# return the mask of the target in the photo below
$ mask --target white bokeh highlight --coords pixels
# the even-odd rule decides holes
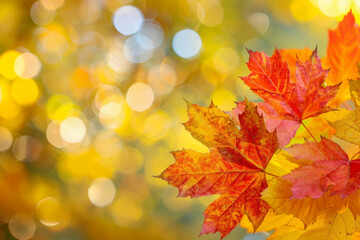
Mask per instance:
[[[93,204],[98,207],[104,207],[110,205],[113,201],[116,193],[116,189],[114,184],[111,180],[107,178],[102,177],[94,180],[88,190],[88,196],[92,204]]]
[[[134,34],[139,31],[143,23],[144,19],[142,12],[137,8],[133,6],[129,5],[125,5],[117,10],[114,14],[113,19],[113,24],[118,32],[126,36],[128,36]]]
[[[200,51],[202,46],[202,42],[200,37],[198,33],[193,30],[189,29],[183,29],[175,34],[175,35],[172,42],[172,46],[176,54],[181,57],[186,59],[191,58],[197,55]]]
[[[62,121],[62,122],[60,126],[60,135],[63,139],[64,140],[69,143],[77,143],[81,142],[84,138],[86,133],[86,127],[84,123],[80,118],[76,117],[70,117]]]

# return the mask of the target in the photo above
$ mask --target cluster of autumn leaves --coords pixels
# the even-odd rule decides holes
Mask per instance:
[[[276,230],[268,239],[360,239],[360,159],[356,159],[357,154],[350,159],[346,152],[335,142],[318,134],[327,131],[328,138],[333,131],[335,136],[355,145],[360,145],[360,80],[354,80],[358,75],[357,64],[360,60],[360,28],[356,25],[354,16],[350,12],[334,31],[329,31],[329,42],[326,57],[321,61],[316,50],[276,50],[271,58],[262,52],[249,52],[249,75],[241,78],[250,89],[264,100],[262,103],[241,102],[230,112],[223,112],[212,103],[208,108],[188,103],[188,112],[189,120],[183,125],[194,137],[209,148],[209,153],[201,153],[188,149],[172,152],[176,161],[159,176],[179,189],[179,197],[197,197],[218,194],[218,198],[207,207],[204,213],[205,218],[201,234],[219,232],[223,238],[239,224],[251,231],[265,231]],[[322,117],[324,123],[319,132],[311,132],[304,123],[305,119]],[[290,144],[301,124],[308,131],[310,137],[299,144]]]

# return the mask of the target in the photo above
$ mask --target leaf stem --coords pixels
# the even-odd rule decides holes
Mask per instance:
[[[317,141],[315,137],[314,137],[310,131],[302,121],[301,122],[301,123],[308,132],[312,138],[313,138],[316,143],[317,143]]]
[[[353,156],[350,160],[350,161],[354,159],[360,152],[359,150],[354,156],[353,154]]]

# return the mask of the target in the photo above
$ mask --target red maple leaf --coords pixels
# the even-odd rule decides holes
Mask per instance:
[[[360,159],[350,161],[348,156],[340,146],[334,142],[323,137],[319,143],[307,141],[303,144],[296,144],[286,149],[293,157],[293,162],[297,163],[300,167],[295,169],[290,173],[282,177],[292,182],[292,188],[293,198],[299,199],[309,197],[318,198],[322,196],[325,192],[330,191],[334,194],[338,194],[343,198],[356,191],[360,186]]]
[[[193,104],[188,105],[189,120],[185,125],[186,129],[190,131],[193,136],[209,147],[210,153],[201,153],[191,150],[184,150],[173,152],[176,162],[167,168],[160,177],[179,189],[179,197],[197,197],[215,194],[220,194],[220,197],[208,206],[204,213],[205,218],[201,234],[220,232],[221,238],[225,236],[235,227],[239,224],[245,212],[256,230],[268,212],[269,206],[262,198],[260,194],[267,186],[265,169],[272,156],[278,147],[276,133],[268,133],[263,118],[257,113],[257,109],[246,100],[244,113],[239,116],[241,131],[227,114],[218,109],[215,105],[211,104],[209,108],[203,107]]]
[[[316,48],[307,61],[303,62],[297,58],[295,73],[295,79],[291,79],[288,65],[276,49],[272,57],[268,57],[264,52],[257,52],[249,51],[250,57],[247,64],[250,71],[250,75],[241,78],[251,89],[256,94],[263,98],[264,102],[258,104],[259,108],[259,112],[263,114],[267,127],[269,131],[277,130],[280,148],[287,145],[294,136],[302,121],[308,118],[317,116],[330,110],[326,105],[336,94],[339,85],[324,87],[322,85],[329,71],[322,69],[320,60]],[[236,115],[242,112],[244,104],[240,103],[233,111],[232,116]]]

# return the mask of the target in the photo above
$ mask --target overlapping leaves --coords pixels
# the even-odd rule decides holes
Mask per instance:
[[[251,90],[265,100],[258,104],[260,112],[264,115],[267,128],[271,131],[277,130],[279,141],[281,147],[287,145],[294,136],[296,132],[303,120],[320,115],[320,114],[332,110],[325,105],[335,96],[338,86],[333,86],[323,87],[322,85],[327,75],[328,71],[323,69],[316,49],[307,61],[303,62],[299,59],[296,60],[295,79],[290,79],[290,71],[287,62],[283,59],[278,50],[275,50],[273,56],[269,57],[263,52],[255,52],[249,51],[250,56],[247,64],[250,71],[250,75],[241,79],[251,88]],[[233,112],[237,114],[243,111],[243,103],[239,103],[237,107]]]
[[[175,162],[159,176],[170,184],[178,188],[180,197],[197,197],[215,194],[219,194],[218,198],[208,206],[204,213],[205,218],[201,234],[219,232],[223,238],[239,224],[255,231],[258,229],[267,231],[276,228],[270,239],[332,239],[336,240],[349,239],[358,239],[360,235],[360,190],[360,159],[356,159],[357,153],[350,158],[346,152],[337,142],[321,136],[314,136],[305,125],[304,120],[311,118],[322,116],[328,121],[329,125],[323,120],[324,129],[335,129],[335,136],[355,145],[360,144],[360,80],[347,80],[357,74],[354,69],[360,57],[360,32],[351,11],[339,25],[337,29],[329,32],[329,44],[326,58],[322,62],[318,56],[316,48],[311,54],[309,50],[276,50],[271,57],[262,52],[249,51],[249,75],[241,78],[250,89],[264,100],[260,103],[240,102],[234,110],[229,113],[223,112],[212,103],[208,108],[188,103],[188,111],[189,121],[184,124],[185,128],[198,140],[209,148],[209,153],[201,153],[191,150],[184,150],[173,152]],[[310,138],[284,148],[294,137],[301,124],[308,133]],[[350,92],[353,104],[343,102],[349,100],[345,92]],[[322,64],[331,67],[331,70],[323,69]]]
[[[209,205],[204,214],[205,218],[202,233],[209,233],[220,232],[222,237],[226,236],[239,223],[246,212],[255,229],[260,225],[270,206],[261,198],[260,192],[267,187],[265,175],[265,169],[272,156],[278,147],[276,133],[267,132],[263,118],[257,112],[256,108],[246,101],[245,112],[238,116],[242,127],[240,131],[229,116],[212,104],[207,108],[192,104],[188,104],[189,121],[184,124],[194,137],[209,147],[210,153],[201,153],[191,150],[184,150],[173,152],[176,162],[165,170],[160,177],[179,189],[179,196],[199,197],[214,194],[220,194],[219,198]]]

